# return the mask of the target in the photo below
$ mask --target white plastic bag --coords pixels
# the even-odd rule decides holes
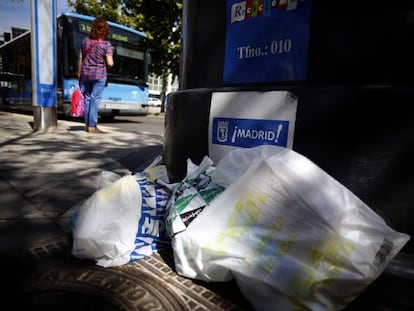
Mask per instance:
[[[140,203],[140,211],[139,220],[136,225],[137,229],[134,248],[130,256],[130,261],[134,261],[149,256],[153,253],[171,247],[171,242],[166,230],[165,220],[167,211],[167,204],[170,198],[171,194],[168,188],[156,182],[150,181],[151,175],[146,174],[146,169],[144,172],[135,174],[137,185],[141,191],[142,199]],[[164,170],[162,166],[155,166],[150,170],[153,171]]]
[[[170,237],[171,237],[180,232],[186,230],[186,228],[209,204],[211,200],[224,190],[224,188],[211,182],[211,175],[214,170],[212,166],[212,161],[209,157],[205,156],[199,166],[195,165],[189,158],[187,162],[187,176],[180,182],[174,185],[174,189],[167,207],[168,211],[166,219],[167,231]]]
[[[102,171],[99,179],[97,188],[98,190],[103,188],[113,183],[121,178],[122,176],[114,172],[108,171]]]
[[[97,191],[72,215],[72,225],[73,239],[72,254],[78,258],[91,259],[96,261],[98,265],[105,267],[122,265],[148,256],[155,252],[171,247],[171,242],[166,230],[165,221],[167,206],[171,193],[169,187],[173,188],[173,184],[169,184],[166,166],[161,164],[162,157],[158,156],[144,171],[123,177],[111,171],[102,171],[97,186]]]
[[[290,149],[274,146],[261,146],[231,151],[218,163],[212,176],[214,182],[228,187],[181,233],[174,237],[174,254],[185,254],[176,269],[179,274],[192,278],[209,281],[224,281],[232,277],[236,279],[242,292],[256,310],[335,310],[342,309],[373,281],[377,278],[391,260],[409,240],[408,235],[394,231],[369,207],[342,185],[309,160]]]
[[[92,259],[96,261],[97,265],[105,267],[121,265],[127,263],[130,259],[130,254],[134,248],[134,244],[137,231],[137,225],[139,218],[141,206],[141,193],[137,184],[135,177],[129,175],[120,178],[98,190],[88,199],[83,204],[80,208],[73,229],[73,236],[72,255],[81,259]]]

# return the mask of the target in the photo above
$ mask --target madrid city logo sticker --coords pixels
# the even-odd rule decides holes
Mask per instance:
[[[217,130],[217,141],[221,142],[222,143],[227,141],[228,137],[228,126],[229,122],[227,121],[218,121]]]
[[[247,119],[225,118],[213,118],[212,139],[212,143],[215,144],[243,147],[248,148],[265,144],[270,145],[287,146],[289,126],[289,121],[283,120],[269,120]]]

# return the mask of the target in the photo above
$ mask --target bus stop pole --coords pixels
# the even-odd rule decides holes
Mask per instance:
[[[32,99],[34,122],[33,131],[43,130],[47,131],[56,129],[57,125],[57,110],[56,105],[57,101],[56,88],[57,84],[56,63],[56,0],[31,0],[31,42],[32,82]]]

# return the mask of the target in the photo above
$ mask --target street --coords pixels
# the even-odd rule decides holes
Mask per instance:
[[[100,121],[100,124],[108,126],[115,127],[123,131],[130,132],[150,132],[148,133],[163,135],[164,133],[164,113],[160,113],[160,108],[150,107],[150,113],[146,116],[118,116],[112,121]]]
[[[160,113],[160,107],[150,107],[148,115],[144,116],[116,116],[113,120],[109,121],[104,119],[99,119],[98,125],[103,125],[116,128],[122,131],[129,132],[145,132],[153,134],[162,135],[164,134],[164,113]],[[71,120],[76,121],[83,123],[83,119],[81,118],[78,119],[69,117]],[[68,117],[59,116],[59,119],[63,118],[68,120]]]

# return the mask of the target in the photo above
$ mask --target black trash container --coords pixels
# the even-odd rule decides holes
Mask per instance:
[[[248,74],[243,68],[238,71],[239,62],[229,60],[229,49],[234,48],[233,30],[229,30],[229,18],[252,18],[252,11],[236,16],[236,8],[232,12],[231,3],[242,3],[247,1],[193,0],[184,2],[184,18],[180,84],[180,90],[169,95],[169,103],[166,108],[166,123],[164,156],[170,178],[176,182],[185,176],[187,158],[198,164],[208,152],[208,126],[212,93],[232,91],[269,91],[286,90],[297,96],[298,101],[293,149],[307,157],[348,188],[383,218],[393,229],[414,236],[414,195],[414,115],[411,108],[414,98],[414,63],[411,58],[414,53],[414,2],[406,0],[394,4],[384,5],[377,2],[357,3],[330,1],[297,1],[297,9],[304,4],[309,11],[296,15],[291,22],[282,24],[280,28],[265,28],[269,44],[260,45],[253,39],[250,45],[241,40],[235,58],[264,57],[281,49],[272,42],[282,43],[291,38],[291,42],[283,47],[287,50],[297,48],[301,50],[293,57],[254,63],[248,70],[264,71],[263,75]],[[408,309],[414,306],[414,241],[412,237],[383,273],[348,309],[375,308]],[[265,9],[256,11],[255,18],[265,18]],[[271,9],[287,10],[286,6]],[[254,25],[256,32],[261,27]],[[254,37],[250,32],[245,37]],[[296,31],[289,28],[301,27]]]

